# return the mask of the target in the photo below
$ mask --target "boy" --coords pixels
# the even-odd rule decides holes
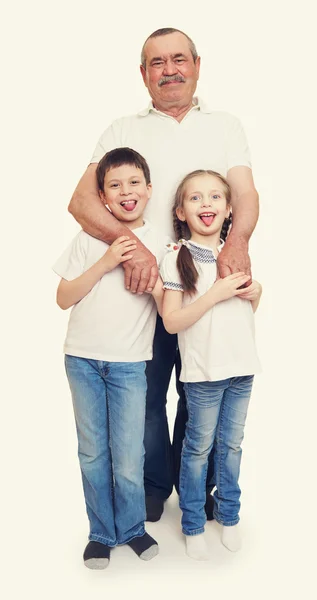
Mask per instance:
[[[101,569],[108,566],[111,547],[127,543],[142,560],[149,560],[158,553],[158,544],[144,531],[145,507],[143,476],[144,450],[143,446],[146,390],[145,361],[151,359],[156,317],[155,299],[159,307],[162,296],[162,285],[160,280],[152,294],[135,295],[124,288],[124,274],[120,264],[132,257],[137,244],[134,240],[121,235],[111,246],[81,231],[54,266],[54,270],[62,278],[57,291],[57,303],[63,310],[72,307],[64,348],[66,371],[72,395],[78,440],[78,451],[87,511],[90,525],[89,542],[84,552],[84,563],[88,568]],[[164,243],[149,223],[143,221],[143,211],[151,195],[150,171],[145,159],[138,153],[128,148],[119,148],[107,153],[97,167],[97,178],[102,201],[118,220],[123,222],[160,260]]]

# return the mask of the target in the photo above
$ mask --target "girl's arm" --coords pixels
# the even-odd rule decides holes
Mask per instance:
[[[80,276],[70,281],[61,278],[57,291],[57,303],[59,307],[65,310],[72,306],[84,298],[91,290],[94,286],[104,275],[112,270],[119,264],[132,258],[133,254],[126,254],[126,252],[130,252],[134,250],[136,246],[135,241],[128,238],[128,236],[121,236],[109,247],[104,255],[91,267]]]
[[[230,298],[236,295],[240,292],[239,287],[248,281],[250,277],[240,272],[226,277],[226,278],[217,280],[209,290],[199,298],[185,307],[182,307],[183,295],[183,291],[165,290],[163,302],[163,320],[165,328],[169,333],[174,334],[186,329],[195,323],[210,309],[217,303]]]
[[[239,297],[251,301],[252,308],[254,313],[255,313],[258,307],[261,298],[262,292],[262,287],[260,283],[254,280],[253,280],[251,285],[249,287],[239,290]]]
[[[163,283],[161,277],[159,276],[152,292],[152,295],[156,303],[157,309],[157,310],[160,316],[162,316],[163,299],[164,295]]]

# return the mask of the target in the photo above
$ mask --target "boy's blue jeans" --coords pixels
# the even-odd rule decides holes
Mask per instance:
[[[238,483],[242,451],[241,446],[244,435],[244,429],[254,376],[243,376],[212,382],[186,383],[184,385],[187,402],[188,417],[181,459],[180,482],[180,507],[183,513],[182,518],[182,530],[185,535],[196,535],[203,532],[206,519],[204,507],[206,499],[206,476],[210,451],[214,446],[215,483],[217,488],[214,494],[214,517],[220,523],[227,526],[231,526],[237,524],[239,520],[240,498],[240,489]]]
[[[87,511],[90,524],[89,539],[112,547],[118,544],[125,544],[133,538],[144,535],[145,501],[143,476],[144,458],[144,432],[146,389],[145,362],[128,363],[98,361],[66,355],[65,360],[66,371],[72,395],[78,439],[78,451]]]

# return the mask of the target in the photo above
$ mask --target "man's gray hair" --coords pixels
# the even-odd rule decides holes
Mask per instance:
[[[173,28],[162,28],[153,32],[146,40],[143,45],[141,53],[141,63],[145,70],[146,69],[145,46],[149,39],[158,37],[166,35],[177,32],[180,33],[186,37],[189,43],[189,47],[194,61],[195,62],[198,56],[195,44],[189,36],[181,30]]]

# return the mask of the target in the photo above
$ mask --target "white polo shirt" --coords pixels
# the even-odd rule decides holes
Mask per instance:
[[[258,373],[261,369],[255,345],[254,326],[254,317],[251,302],[237,297],[232,298],[218,303],[194,324],[178,334],[178,340],[182,365],[180,380],[184,382],[195,382],[223,380],[231,377],[251,375]],[[183,302],[184,307],[201,297],[214,283],[217,275],[216,261],[212,249],[190,241],[189,248],[199,275],[197,283],[197,292],[194,296],[184,293]],[[164,289],[169,290],[184,291],[181,282],[176,263],[179,249],[174,250],[171,244],[171,249],[164,258],[160,270],[164,285]]]
[[[139,152],[147,161],[150,168],[153,187],[153,194],[145,210],[146,218],[167,234],[174,238],[171,211],[176,188],[185,175],[196,169],[211,169],[225,176],[230,168],[237,166],[251,167],[250,155],[246,138],[240,121],[230,114],[211,110],[196,98],[195,104],[180,123],[175,119],[155,109],[151,101],[148,108],[134,115],[115,120],[101,136],[94,152],[91,162],[99,162],[105,153],[117,147],[129,147]]]
[[[152,347],[157,314],[155,302],[151,294],[136,295],[126,290],[124,286],[124,271],[121,265],[104,275],[84,298],[72,307],[64,348],[65,354],[91,359],[116,362],[134,362],[152,359]],[[103,256],[109,246],[104,242],[91,236],[81,230],[52,268],[61,277],[69,281],[78,277],[87,270]],[[156,257],[159,264],[165,251],[166,240],[146,221],[141,228],[134,229],[133,232]]]

